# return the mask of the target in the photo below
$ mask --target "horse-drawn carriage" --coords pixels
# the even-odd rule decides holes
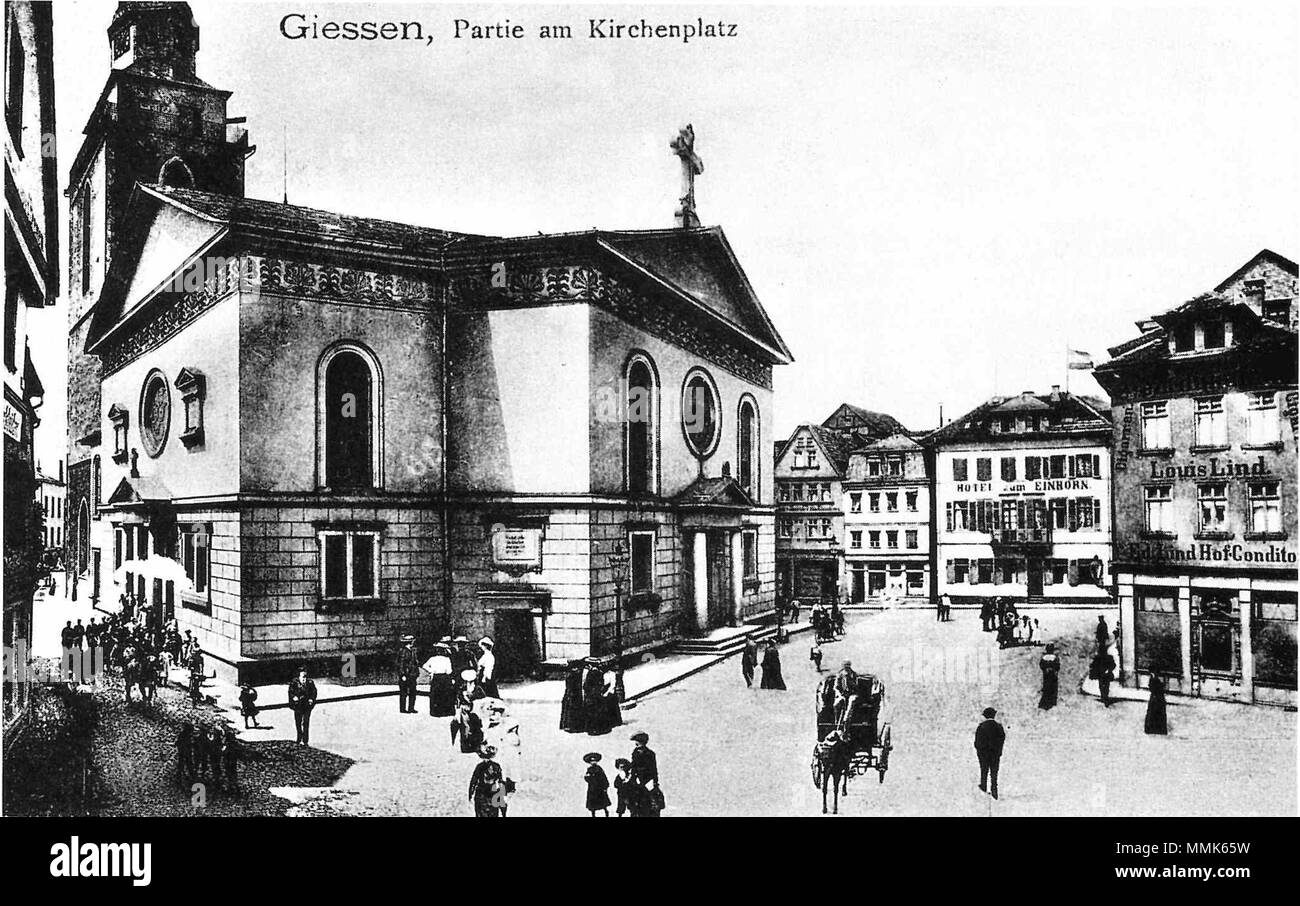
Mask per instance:
[[[814,748],[811,766],[814,785],[821,788],[823,795],[823,813],[826,813],[826,795],[829,789],[834,793],[834,810],[838,813],[838,797],[847,794],[848,779],[875,770],[882,784],[887,770],[892,744],[890,724],[880,719],[885,688],[877,677],[868,674],[854,675],[846,691],[843,674],[828,676],[819,686],[817,692],[817,743]]]

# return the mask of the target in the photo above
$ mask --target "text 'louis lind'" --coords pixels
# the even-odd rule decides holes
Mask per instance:
[[[496,21],[478,21],[456,18],[443,30],[431,28],[418,21],[351,21],[321,20],[317,14],[290,13],[282,17],[279,24],[280,35],[291,40],[372,41],[414,41],[430,45],[440,34],[458,40],[522,40],[530,37],[545,40],[599,39],[632,40],[672,40],[690,44],[691,40],[739,37],[739,24],[720,21],[707,21],[700,17],[672,22],[652,22],[646,19],[588,18],[584,26],[554,23],[527,25],[507,19]]]

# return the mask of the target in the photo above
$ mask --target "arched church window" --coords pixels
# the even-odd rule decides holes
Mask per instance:
[[[627,395],[625,416],[626,438],[626,486],[629,493],[653,493],[656,489],[656,438],[658,399],[657,381],[649,359],[637,353],[629,362],[626,374]]]
[[[159,182],[166,186],[184,189],[194,188],[195,183],[192,171],[179,157],[172,157],[162,167],[159,174]]]
[[[757,407],[753,399],[747,396],[740,403],[738,418],[738,448],[737,452],[738,472],[737,476],[738,484],[757,500],[758,480],[757,472],[759,441],[759,429]]]
[[[720,434],[718,391],[710,375],[702,369],[694,369],[684,382],[681,412],[682,427],[688,446],[693,454],[700,458],[708,457],[717,446]]]
[[[318,448],[318,465],[324,486],[332,489],[381,487],[381,376],[373,354],[356,344],[340,344],[327,352],[321,363],[320,433]]]

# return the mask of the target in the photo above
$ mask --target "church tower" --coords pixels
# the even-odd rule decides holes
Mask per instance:
[[[195,71],[200,32],[187,2],[121,2],[107,31],[112,71],[84,130],[85,137],[71,167],[67,192],[70,213],[68,253],[69,344],[68,419],[69,467],[67,538],[68,560],[80,572],[92,563],[91,527],[102,499],[96,464],[99,452],[101,366],[98,358],[83,353],[91,316],[113,259],[129,231],[124,218],[135,185],[157,183],[235,196],[244,195],[244,161],[253,151],[241,122],[227,117],[228,93],[201,80]]]

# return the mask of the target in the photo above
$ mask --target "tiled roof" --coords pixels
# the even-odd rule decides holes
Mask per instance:
[[[883,437],[898,433],[906,433],[906,428],[894,417],[885,413],[872,411],[855,405],[843,403],[822,423],[826,427],[838,430],[838,426],[831,424],[843,410],[850,414],[875,437]]]
[[[1043,405],[1033,407],[1032,411],[1047,418],[1048,427],[1043,430],[1019,433],[993,432],[989,424],[1007,411],[1008,397],[994,397],[927,436],[926,443],[933,445],[973,441],[1004,442],[1012,439],[1041,438],[1048,439],[1058,437],[1092,433],[1109,433],[1111,429],[1110,405],[1096,398],[1062,392],[1049,394],[1021,394],[1018,398],[1026,402],[1033,401]]]

